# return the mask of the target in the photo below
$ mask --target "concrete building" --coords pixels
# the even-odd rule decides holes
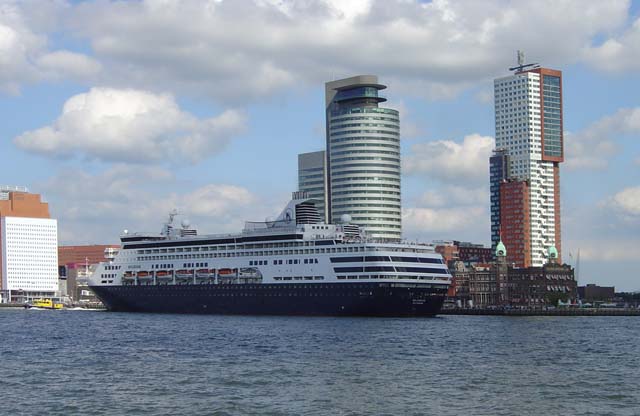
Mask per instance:
[[[387,87],[379,84],[376,76],[362,75],[325,83],[326,126],[327,211],[329,223],[339,220],[343,214],[351,215],[352,222],[363,227],[371,237],[398,241],[402,237],[401,216],[400,139],[399,112],[395,110],[378,106],[387,100],[379,96],[379,91]]]
[[[319,151],[315,152],[305,153],[298,155],[298,190],[306,192],[309,196],[317,200],[316,206],[320,215],[324,222],[329,216],[326,210],[328,207],[327,199],[328,195],[326,191],[327,186],[326,155],[326,151]]]
[[[519,65],[512,69],[515,74],[494,80],[495,126],[496,152],[493,166],[496,171],[491,173],[491,191],[496,192],[496,181],[508,179],[513,182],[527,182],[526,189],[529,208],[526,227],[522,236],[522,242],[515,242],[508,238],[503,238],[507,247],[512,243],[518,246],[529,245],[530,249],[522,263],[516,265],[522,267],[533,266],[540,267],[546,263],[545,255],[547,247],[556,246],[561,260],[560,184],[559,179],[559,165],[563,160],[562,71],[538,67],[534,64],[523,65],[523,58],[519,53]],[[504,225],[503,211],[500,207],[492,205],[492,241],[495,245],[496,235]],[[507,172],[499,172],[498,164],[500,159],[509,166]],[[492,195],[492,203],[502,197]],[[495,223],[496,218],[500,218],[500,224]]]
[[[8,187],[0,187],[0,302],[23,302],[33,298],[54,296],[58,290],[57,221],[50,218],[48,204],[41,201],[40,195],[29,193],[26,188]]]

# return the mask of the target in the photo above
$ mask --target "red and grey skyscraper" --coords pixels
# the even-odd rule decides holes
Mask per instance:
[[[544,265],[550,248],[555,247],[561,257],[561,235],[559,165],[563,160],[562,71],[539,67],[535,64],[524,65],[522,56],[519,52],[518,66],[512,69],[514,74],[494,80],[495,123],[496,150],[490,161],[491,221],[492,243],[494,247],[501,238],[507,248],[507,261],[523,267]]]

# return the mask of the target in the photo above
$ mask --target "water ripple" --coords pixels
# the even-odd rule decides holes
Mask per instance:
[[[639,325],[635,317],[513,317],[449,316],[433,319],[379,319],[199,316],[102,313],[98,312],[0,310],[2,395],[1,414],[45,414],[144,415],[186,414],[193,415],[408,415],[537,415],[542,414],[635,415],[640,407],[640,396],[636,388],[640,364]]]

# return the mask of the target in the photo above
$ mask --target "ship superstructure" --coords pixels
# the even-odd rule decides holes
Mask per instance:
[[[440,308],[450,282],[450,275],[441,257],[430,245],[369,239],[357,225],[350,224],[347,215],[340,224],[322,224],[313,199],[300,192],[294,192],[293,198],[275,221],[247,222],[241,234],[200,235],[185,221],[178,227],[174,226],[174,211],[160,234],[123,234],[121,238],[122,248],[111,262],[100,264],[93,275],[91,287],[110,310],[127,311],[320,315],[434,315]]]

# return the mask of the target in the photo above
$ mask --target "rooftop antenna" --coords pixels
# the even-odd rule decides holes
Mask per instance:
[[[525,56],[523,51],[519,50],[517,52],[517,66],[509,68],[510,71],[514,71],[517,73],[524,72],[525,68],[530,69],[535,69],[540,67],[539,63],[535,63],[525,64]]]

